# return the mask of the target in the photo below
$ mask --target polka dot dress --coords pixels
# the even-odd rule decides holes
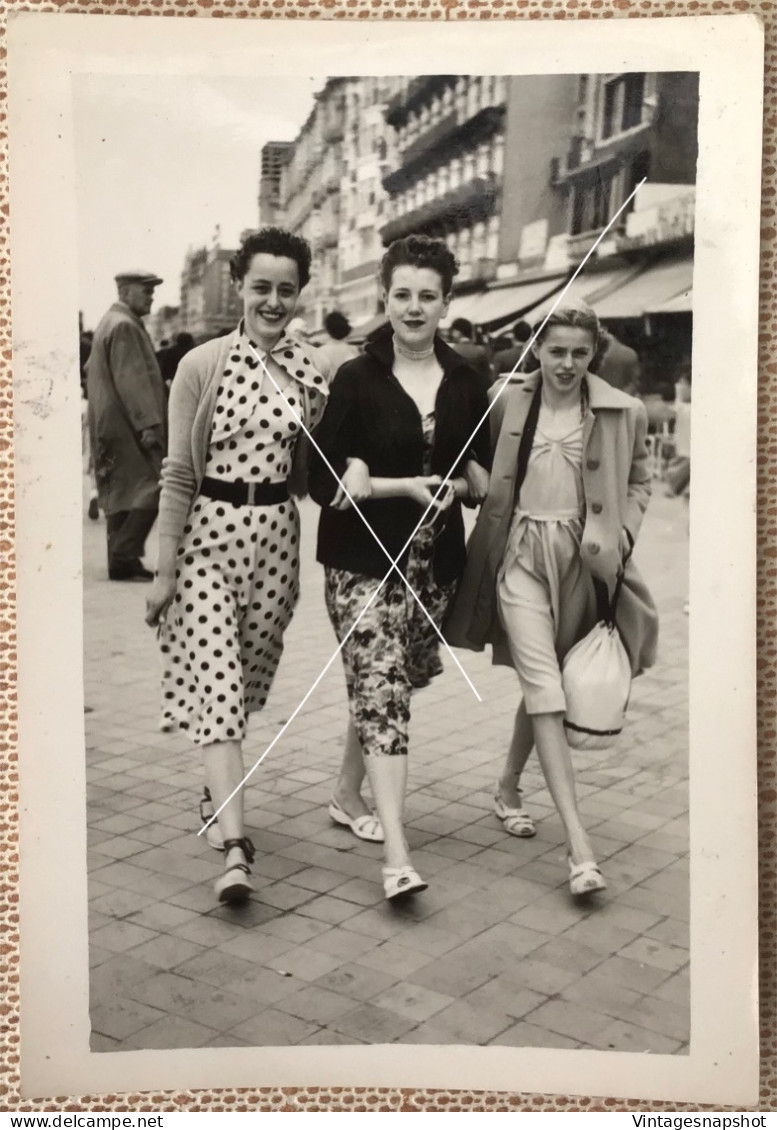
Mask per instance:
[[[161,632],[163,664],[163,728],[184,730],[199,745],[245,737],[247,714],[264,706],[283,651],[283,638],[299,596],[299,515],[294,500],[266,506],[235,505],[199,496],[192,507],[178,554],[176,595]],[[205,474],[221,480],[269,483],[286,482],[299,429],[282,397],[253,354],[243,334],[224,372],[217,395]],[[323,409],[322,378],[296,347],[277,350],[264,362],[298,416],[304,417],[303,384],[309,389],[313,422]]]

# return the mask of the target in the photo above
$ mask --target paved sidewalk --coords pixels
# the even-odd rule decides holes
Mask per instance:
[[[346,697],[339,658],[247,787],[247,824],[257,848],[254,898],[242,909],[217,907],[211,887],[222,859],[195,835],[202,779],[198,753],[183,737],[159,733],[158,653],[154,634],[142,624],[146,587],[105,580],[104,523],[85,520],[85,624],[93,1050],[251,1045],[415,1043],[505,1045],[682,1053],[688,1050],[687,618],[683,613],[687,582],[686,510],[656,487],[636,556],[661,612],[661,663],[635,683],[626,734],[614,752],[576,757],[581,806],[609,887],[589,904],[576,904],[567,894],[562,829],[533,758],[525,780],[526,803],[538,822],[535,840],[507,837],[493,814],[491,798],[518,701],[514,673],[491,666],[486,657],[462,652],[459,656],[485,701],[478,704],[450,660],[442,677],[414,699],[407,821],[416,865],[431,886],[403,910],[384,903],[380,878],[380,845],[365,844],[330,822],[326,809],[339,761],[346,718]],[[313,560],[317,508],[306,502],[303,509],[303,596],[286,639],[286,652],[268,707],[253,717],[245,750],[251,765],[287,719],[336,647],[322,600],[322,573]]]

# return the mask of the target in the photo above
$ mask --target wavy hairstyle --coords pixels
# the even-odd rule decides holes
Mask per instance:
[[[266,227],[249,234],[244,238],[239,249],[230,261],[230,273],[233,281],[240,282],[244,279],[254,255],[263,253],[288,258],[296,262],[298,269],[299,287],[301,291],[310,280],[312,256],[310,247],[306,240],[293,234],[287,230],[275,227]]]
[[[444,241],[421,235],[411,235],[392,242],[382,258],[379,275],[382,286],[387,292],[390,288],[394,270],[401,266],[411,266],[431,269],[438,273],[442,282],[443,293],[447,296],[451,291],[453,280],[459,269],[456,259]]]

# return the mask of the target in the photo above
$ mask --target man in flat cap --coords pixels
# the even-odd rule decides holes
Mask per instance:
[[[137,270],[117,274],[118,297],[97,325],[87,368],[87,381],[90,429],[100,507],[107,518],[108,576],[113,581],[151,581],[154,575],[142,565],[146,539],[158,512],[159,478],[167,441],[165,389],[153,346],[142,319],[151,309],[155,287],[163,281],[154,273]]]

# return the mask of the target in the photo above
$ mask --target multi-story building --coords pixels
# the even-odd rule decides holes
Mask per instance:
[[[416,231],[446,240],[460,263],[457,285],[495,278],[500,229],[505,151],[505,129],[509,79],[503,76],[431,75],[396,80],[396,88],[385,115],[396,137],[397,163],[382,181],[391,198],[392,216],[380,231],[384,244]]]
[[[381,231],[385,243],[414,231],[445,238],[461,264],[448,319],[464,315],[488,333],[498,333],[523,316],[533,321],[545,313],[565,282],[616,215],[617,219],[572,289],[572,297],[586,297],[618,335],[642,347],[656,375],[689,355],[694,191],[697,144],[698,76],[690,72],[583,75],[501,76],[424,76],[398,80],[385,117],[397,138],[398,160],[383,182],[391,197],[392,215]],[[645,177],[645,184],[619,214],[634,188]]]
[[[384,248],[379,232],[387,220],[389,197],[381,181],[394,166],[393,131],[386,128],[385,109],[394,80],[370,76],[354,80],[346,86],[345,131],[343,146],[343,173],[340,196],[340,230],[337,286],[335,291],[336,307],[347,315],[354,326],[364,325],[376,315],[380,307],[379,264]]]
[[[180,312],[179,307],[164,305],[151,312],[147,320],[147,328],[152,340],[157,348],[161,347],[163,342],[171,342],[181,329]]]
[[[180,317],[181,328],[200,340],[210,338],[236,327],[242,312],[242,306],[231,278],[229,263],[235,251],[223,249],[217,244],[211,248],[200,248],[187,253],[181,280],[181,294]]]
[[[294,143],[271,141],[263,146],[260,156],[261,165],[258,202],[260,226],[277,226],[282,223],[282,206],[281,187],[284,166]]]
[[[325,314],[333,307],[338,279],[338,247],[340,239],[340,192],[343,173],[343,146],[345,131],[346,89],[353,80],[337,76],[328,80],[317,95],[313,109],[286,155],[283,166],[280,191],[283,222],[291,231],[308,239],[313,255],[311,280],[303,294],[300,310],[310,329],[320,328]]]

